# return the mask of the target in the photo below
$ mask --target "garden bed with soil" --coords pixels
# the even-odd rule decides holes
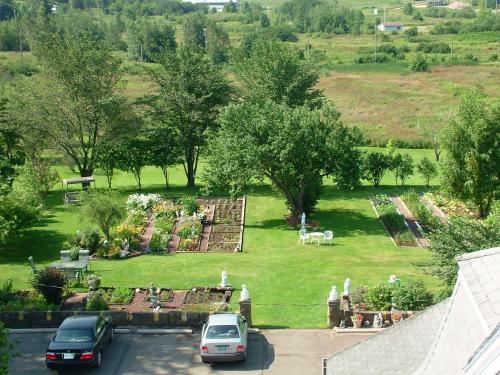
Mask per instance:
[[[396,246],[418,246],[417,241],[409,229],[402,214],[398,210],[391,198],[385,195],[378,195],[370,197],[370,200],[378,218],[381,220]]]
[[[231,199],[227,198],[210,198],[203,201],[204,204],[210,204],[214,205],[214,212],[213,219],[209,233],[206,251],[213,252],[233,252],[242,251],[245,212],[246,198]]]

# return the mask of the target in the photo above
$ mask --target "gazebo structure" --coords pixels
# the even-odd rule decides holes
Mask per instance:
[[[95,183],[95,179],[93,176],[85,177],[62,179],[62,187],[64,194],[64,203],[71,204],[76,204],[80,202],[78,197],[79,191],[69,191],[69,185],[80,184],[87,184],[90,188],[92,181],[94,184],[94,188],[96,187]]]

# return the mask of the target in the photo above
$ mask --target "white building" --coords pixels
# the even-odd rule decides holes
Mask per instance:
[[[217,11],[223,11],[224,7],[232,2],[233,4],[238,5],[238,0],[183,0],[183,2],[189,2],[193,4],[204,4],[208,6],[210,10],[214,9]]]

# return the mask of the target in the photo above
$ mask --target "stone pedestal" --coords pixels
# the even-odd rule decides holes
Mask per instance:
[[[249,299],[245,300],[240,300],[239,302],[240,310],[240,314],[245,318],[250,328],[252,325],[251,306],[251,301],[252,300]]]
[[[329,328],[338,327],[342,318],[343,314],[343,312],[340,307],[340,300],[336,299],[337,300],[327,300],[328,310],[328,324]]]

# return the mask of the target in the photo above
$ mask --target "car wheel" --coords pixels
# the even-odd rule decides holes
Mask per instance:
[[[102,363],[102,349],[100,349],[97,354],[97,358],[95,366],[96,369],[100,368]]]
[[[111,331],[109,341],[110,342],[114,340],[114,329],[115,328],[111,327]]]

